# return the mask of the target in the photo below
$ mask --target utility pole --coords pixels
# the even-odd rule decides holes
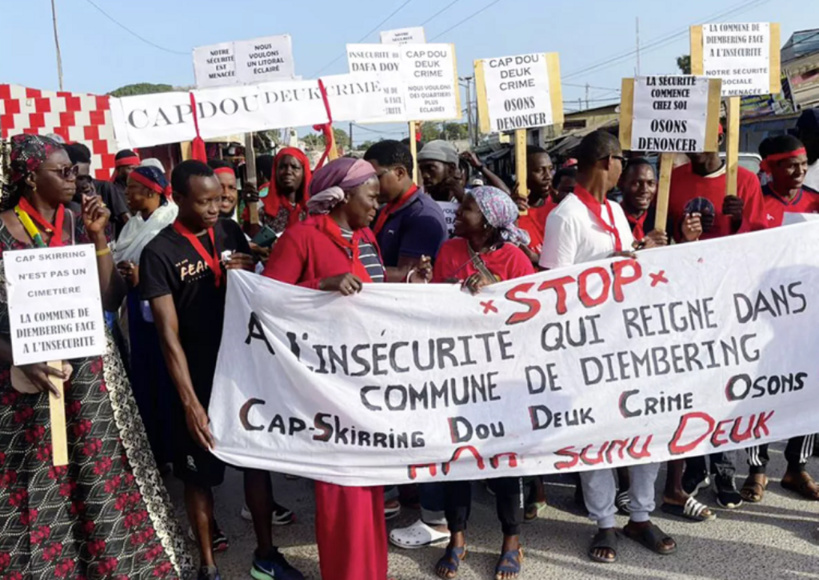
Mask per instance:
[[[354,151],[353,132],[353,124],[351,121],[349,124],[349,133],[350,151]]]
[[[54,36],[56,49],[56,53],[59,87],[60,91],[63,91],[63,77],[61,53],[60,45],[58,35],[56,4],[55,6],[56,0],[51,0]]]
[[[590,107],[589,106],[589,93],[590,87],[588,83],[587,83],[585,87],[585,95],[586,107],[587,111]]]
[[[477,133],[475,125],[473,122],[472,108],[471,93],[471,83],[474,77],[460,77],[459,80],[465,82],[466,96],[466,106],[468,130],[468,139],[471,143],[473,142],[477,142]],[[473,140],[473,134],[474,136],[474,141]]]
[[[639,77],[641,68],[640,61],[640,40],[639,17],[636,17],[636,73]]]

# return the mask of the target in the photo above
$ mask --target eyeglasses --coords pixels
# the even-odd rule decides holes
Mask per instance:
[[[76,165],[68,167],[69,166],[58,168],[46,168],[46,170],[55,173],[65,180],[68,180],[73,177],[75,180],[78,176],[79,170],[79,167]]]

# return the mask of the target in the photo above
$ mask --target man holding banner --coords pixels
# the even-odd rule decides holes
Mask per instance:
[[[578,175],[576,189],[550,215],[546,223],[544,245],[540,260],[540,267],[551,269],[617,256],[629,256],[634,241],[629,223],[620,207],[606,199],[606,193],[616,186],[623,169],[622,150],[616,137],[603,131],[596,131],[584,137],[576,152],[578,163]],[[588,551],[589,558],[601,563],[617,562],[618,537],[615,530],[616,492],[614,469],[581,472],[584,499],[591,519],[600,527]],[[625,535],[661,555],[670,555],[676,551],[676,542],[661,531],[658,526],[650,521],[650,514],[655,508],[655,484],[659,469],[659,463],[648,463],[630,467],[631,485],[629,490],[631,511],[629,524],[623,529]]]

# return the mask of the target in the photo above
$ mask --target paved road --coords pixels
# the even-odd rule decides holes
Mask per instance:
[[[549,507],[539,520],[524,527],[522,538],[525,548],[524,579],[565,580],[597,578],[615,580],[650,579],[784,580],[819,579],[819,544],[814,533],[819,523],[819,504],[804,501],[779,487],[779,477],[784,469],[781,444],[772,447],[771,484],[763,502],[731,511],[720,510],[716,521],[697,524],[676,520],[658,512],[656,520],[664,530],[674,536],[680,546],[676,555],[660,557],[627,540],[621,542],[619,563],[612,565],[593,564],[584,554],[594,530],[590,522],[577,511],[573,503],[573,487],[555,480],[547,484]],[[304,480],[289,481],[278,475],[273,477],[277,500],[297,512],[298,520],[294,525],[274,530],[274,536],[291,562],[313,580],[320,579],[312,522],[315,515],[311,484]],[[251,555],[255,545],[251,525],[239,517],[242,501],[241,475],[231,469],[224,485],[217,490],[217,519],[232,541],[230,550],[218,558],[224,580],[247,579]],[[501,540],[500,530],[494,515],[494,501],[481,484],[476,484],[469,540],[471,551],[458,576],[464,580],[491,579]],[[442,550],[438,548],[404,551],[390,547],[390,573],[397,580],[434,579],[433,567]],[[168,483],[177,506],[181,508],[181,487],[171,478]],[[418,513],[407,510],[392,525],[403,525],[413,522]],[[702,491],[698,499],[715,505],[712,491]],[[819,460],[813,459],[810,466],[814,475],[819,477]],[[747,473],[743,468],[738,486]],[[621,517],[617,525],[625,525],[626,519]],[[663,470],[657,488],[666,476]]]

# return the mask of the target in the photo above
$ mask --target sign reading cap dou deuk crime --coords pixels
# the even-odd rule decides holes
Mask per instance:
[[[780,70],[780,26],[774,23],[717,23],[691,27],[691,60],[692,74],[722,78],[722,96],[729,97],[779,93],[781,89]]]
[[[398,29],[380,32],[381,44],[422,44],[426,43],[424,27],[411,27],[409,28]]]
[[[196,83],[198,88],[214,87],[239,84],[252,84],[293,78],[295,73],[291,36],[287,35],[265,37],[244,41],[231,42],[195,48],[193,54]]]
[[[94,246],[89,244],[68,247],[33,249],[4,252],[3,257],[10,324],[13,360],[17,366],[42,362],[82,358],[104,354],[106,346],[97,264]]]
[[[552,125],[563,121],[562,93],[560,83],[559,61],[557,53],[538,53],[479,60],[475,61],[475,69],[480,127],[483,133],[500,132]]]
[[[372,122],[427,121],[438,121],[460,118],[460,94],[457,79],[457,67],[454,44],[409,44],[405,45],[351,44],[346,46],[350,72],[374,73],[378,75],[388,107],[388,117]]]
[[[620,134],[621,145],[624,150],[667,153],[678,152],[687,152],[717,151],[720,96],[720,79],[680,75],[676,76],[649,76],[623,80],[622,91]]]

